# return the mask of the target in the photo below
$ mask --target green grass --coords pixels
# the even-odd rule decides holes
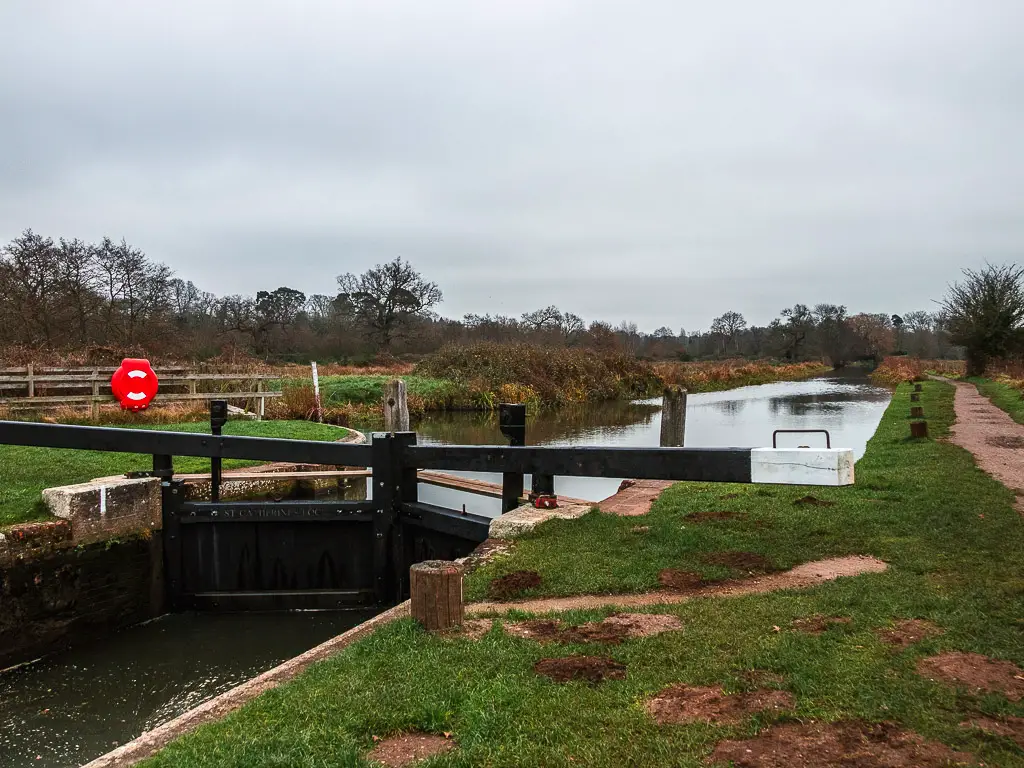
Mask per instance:
[[[1020,390],[1001,382],[983,378],[972,377],[967,380],[976,385],[980,393],[989,399],[995,405],[1010,415],[1016,422],[1024,424],[1024,394]]]
[[[915,675],[916,659],[943,649],[975,651],[1024,664],[1024,522],[1012,508],[1012,494],[976,468],[967,452],[944,442],[906,440],[909,386],[901,386],[857,470],[857,485],[846,490],[685,484],[668,491],[643,523],[652,527],[647,535],[627,532],[641,520],[593,513],[575,522],[546,524],[519,542],[513,555],[469,577],[467,596],[480,597],[490,577],[519,568],[537,568],[546,580],[542,593],[563,594],[594,590],[615,592],[652,587],[659,569],[668,565],[718,574],[701,562],[705,553],[730,549],[760,552],[781,567],[828,555],[863,553],[885,558],[892,566],[886,573],[842,579],[813,589],[727,599],[702,599],[664,608],[682,618],[684,631],[612,646],[544,646],[494,630],[481,641],[429,636],[408,619],[393,623],[224,719],[178,740],[145,764],[150,768],[198,768],[202,766],[361,766],[374,738],[409,729],[452,733],[459,748],[422,766],[699,766],[719,739],[752,734],[773,716],[754,717],[736,726],[687,725],[658,727],[644,714],[642,700],[675,681],[741,689],[744,669],[774,671],[796,698],[795,718],[888,720],[974,754],[991,766],[1024,766],[1024,751],[1009,740],[961,729],[958,724],[974,713],[1024,715],[1024,702],[1012,703],[996,695],[974,697]],[[576,653],[605,653],[628,665],[627,679],[598,685],[550,683],[531,671],[538,658]],[[929,619],[945,632],[899,653],[880,643],[873,631],[903,617]],[[945,435],[952,420],[952,387],[928,381],[923,398],[935,437]],[[791,619],[814,614],[849,616],[853,621],[813,636],[790,630]],[[687,512],[727,508],[747,513],[747,519],[693,525],[684,519]],[[808,493],[837,503],[832,507],[794,507],[793,500]],[[606,615],[596,610],[565,615],[576,623]]]
[[[96,478],[152,468],[152,457],[147,455],[0,445],[0,526],[45,519],[49,516],[41,501],[41,491],[46,488],[83,482]],[[338,427],[302,421],[264,421],[232,420],[224,428],[224,434],[231,435],[319,440],[339,440],[346,432]],[[195,423],[141,425],[133,428],[201,433],[209,431],[209,424]],[[175,471],[184,473],[209,471],[209,460],[196,457],[175,457]],[[226,469],[266,463],[226,459],[223,464]]]
[[[346,403],[378,405],[382,400],[385,383],[397,377],[385,375],[360,375],[356,376],[325,376],[320,378],[321,395],[324,406],[337,405]],[[428,407],[434,409],[442,409],[456,404],[466,396],[465,389],[450,381],[412,375],[398,377],[406,382],[408,394],[423,398]],[[288,381],[284,383],[308,383]]]

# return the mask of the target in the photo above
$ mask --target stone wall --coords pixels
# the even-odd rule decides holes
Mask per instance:
[[[160,535],[144,534],[84,545],[71,545],[66,523],[44,523],[35,525],[38,535],[31,535],[15,543],[8,539],[0,557],[0,669],[75,643],[92,639],[163,613],[162,542]]]

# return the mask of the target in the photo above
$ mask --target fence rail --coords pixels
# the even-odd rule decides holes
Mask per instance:
[[[40,368],[30,365],[23,368],[0,368],[0,395],[4,392],[25,393],[0,397],[0,404],[12,409],[26,409],[64,405],[92,404],[92,420],[98,420],[100,405],[111,400],[110,389],[110,376],[117,369],[112,367],[54,368]],[[264,382],[282,378],[273,374],[231,374],[194,372],[182,367],[156,369],[161,387],[187,387],[189,392],[169,392],[162,390],[159,395],[159,402],[174,402],[221,399],[238,400],[253,400],[258,403],[256,412],[259,419],[265,414],[266,398],[280,397],[283,392],[265,389]],[[255,385],[255,391],[225,392],[199,392],[199,382],[238,382]],[[87,389],[92,391],[88,394],[39,395],[36,390],[66,390]]]

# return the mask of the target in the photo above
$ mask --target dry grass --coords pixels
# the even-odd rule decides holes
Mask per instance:
[[[965,371],[964,361],[950,360],[926,359],[904,356],[892,356],[884,359],[881,365],[872,372],[871,376],[875,381],[892,386],[905,382],[921,381],[926,379],[928,371],[953,378],[962,377]]]
[[[748,361],[740,359],[713,362],[665,363],[655,364],[655,370],[665,385],[679,385],[691,392],[712,391],[779,381],[800,380],[823,374],[832,369],[819,361],[785,364],[778,364],[768,361]]]

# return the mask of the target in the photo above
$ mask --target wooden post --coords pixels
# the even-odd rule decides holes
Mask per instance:
[[[100,418],[99,384],[99,372],[98,368],[94,368],[92,374],[92,393],[93,399],[91,405],[91,417],[93,422],[98,422]]]
[[[660,447],[680,447],[684,446],[686,411],[687,391],[679,386],[665,388],[663,394],[660,440]]]
[[[322,411],[320,395],[319,382],[317,364],[314,360],[311,364],[312,380],[313,382],[316,422],[322,422]]]
[[[440,560],[429,560],[410,566],[410,582],[411,616],[429,631],[437,631],[449,629],[461,625],[464,618],[464,611],[462,585],[462,567],[453,562]]]
[[[920,383],[915,383],[914,388],[914,392],[922,392],[923,390],[923,385]]]
[[[914,392],[910,394],[910,398],[911,402],[920,402],[920,393]]]
[[[924,410],[922,406],[912,406],[910,410],[910,414],[911,418],[924,418]]]
[[[262,421],[264,416],[265,408],[265,397],[259,397],[259,404],[257,414],[257,420]],[[257,380],[257,392],[259,393],[263,392],[263,378]]]
[[[34,364],[28,364],[26,368],[27,374],[27,379],[28,397],[31,398],[35,396],[34,368]]]
[[[911,438],[928,438],[928,426],[926,421],[918,421],[910,423],[911,431]]]
[[[404,381],[399,379],[394,379],[385,385],[383,402],[384,412],[384,427],[386,432],[409,432],[409,416],[406,385]]]

